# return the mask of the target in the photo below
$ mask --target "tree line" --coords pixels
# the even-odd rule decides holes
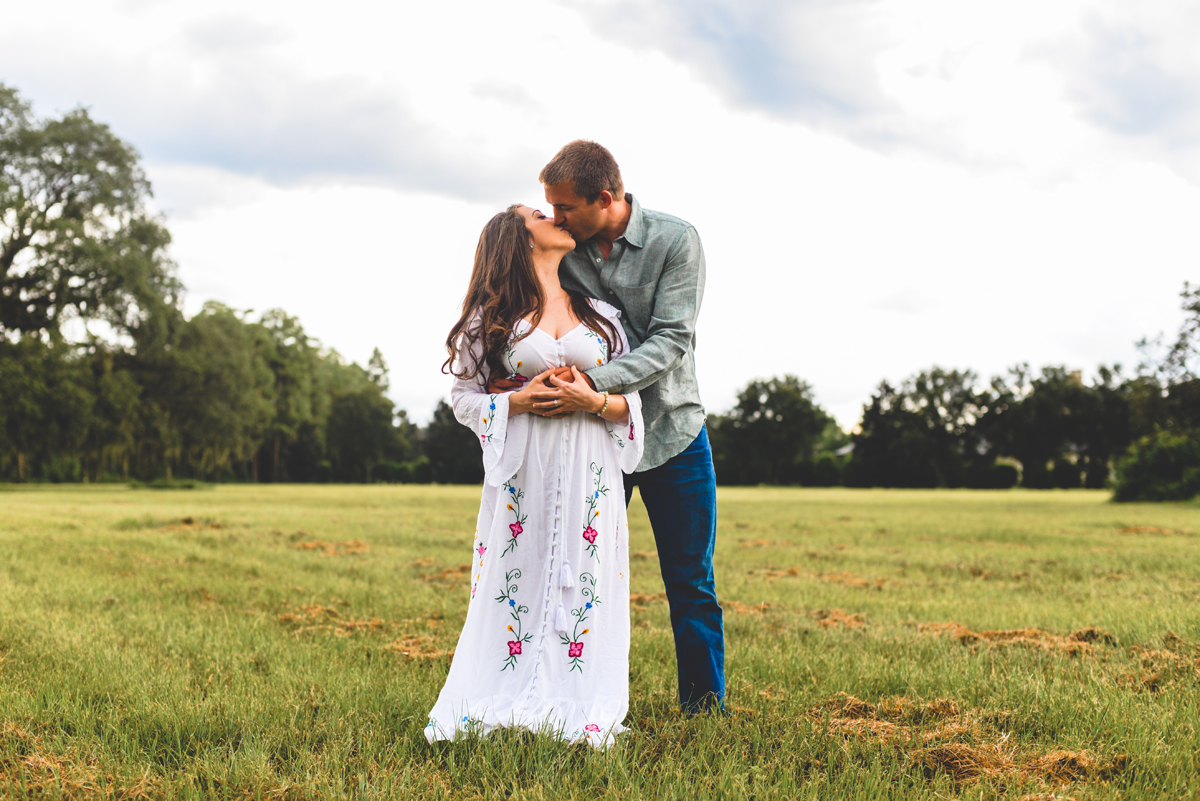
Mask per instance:
[[[1123,378],[1119,368],[1101,368],[1092,383],[1062,367],[1046,367],[1035,373],[1023,364],[983,385],[973,372],[932,367],[898,383],[881,382],[866,404],[855,432],[845,434],[813,399],[810,386],[793,376],[753,382],[740,393],[731,413],[708,417],[718,481],[725,484],[930,488],[1103,488],[1115,485],[1119,499],[1143,500],[1187,499],[1200,492],[1200,381],[1193,377],[1164,381],[1162,373],[1146,372]],[[1200,290],[1184,291],[1200,308]]]
[[[442,400],[426,426],[416,426],[388,397],[388,367],[377,349],[365,367],[347,361],[306,334],[299,320],[278,309],[256,316],[211,302],[189,319],[182,311],[183,288],[166,250],[172,238],[163,222],[145,211],[151,189],[134,150],[81,108],[57,118],[37,118],[15,90],[0,84],[0,481],[100,481],[403,482],[476,483],[483,478],[478,445]],[[984,384],[973,372],[931,368],[894,385],[882,381],[867,403],[856,431],[846,434],[818,404],[808,384],[792,375],[750,382],[729,412],[708,419],[719,483],[915,487],[1104,487],[1117,475],[1117,494],[1132,498],[1189,497],[1200,490],[1200,391],[1195,360],[1200,331],[1200,290],[1184,286],[1186,321],[1175,340],[1142,342],[1148,361],[1132,376],[1104,367],[1089,385],[1061,366],[1033,372],[1023,365]]]

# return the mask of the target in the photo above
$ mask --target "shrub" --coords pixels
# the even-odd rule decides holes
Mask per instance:
[[[1083,473],[1081,463],[1074,462],[1061,458],[1056,461],[1051,474],[1052,482],[1054,487],[1064,489],[1080,488],[1082,482]]]
[[[815,461],[803,462],[798,465],[799,482],[801,486],[816,487],[831,487],[841,485],[842,471],[841,463],[835,455],[826,453],[818,457]]]
[[[1005,463],[993,465],[990,470],[992,483],[992,488],[1003,489],[1008,489],[1016,486],[1019,479],[1019,472],[1015,466]]]
[[[1114,500],[1122,502],[1131,501],[1185,501],[1200,494],[1200,432],[1176,434],[1161,430],[1152,435],[1144,437],[1132,446],[1125,457],[1117,463]]]
[[[403,462],[385,461],[375,465],[372,471],[372,477],[374,481],[388,483],[430,483],[431,477],[429,458],[423,455],[416,460]]]
[[[1023,463],[1022,486],[1031,489],[1051,489],[1054,485],[1053,479],[1051,471],[1045,465],[1034,463]]]

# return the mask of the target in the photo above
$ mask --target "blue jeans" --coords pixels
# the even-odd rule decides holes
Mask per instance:
[[[716,597],[713,564],[716,529],[715,473],[706,428],[702,428],[695,440],[683,451],[658,467],[625,476],[626,505],[630,501],[634,485],[638,486],[653,529],[669,607],[676,648],[680,702],[684,712],[693,713],[715,706],[722,709],[725,692],[723,616]]]

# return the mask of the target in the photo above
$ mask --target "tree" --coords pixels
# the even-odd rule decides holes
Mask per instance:
[[[854,453],[847,470],[849,483],[860,486],[915,487],[952,487],[983,483],[971,478],[978,464],[991,465],[986,456],[987,446],[976,424],[988,413],[991,396],[975,388],[977,377],[972,371],[947,370],[934,367],[905,380],[899,388],[883,381],[864,408],[859,432],[853,435]]]
[[[472,431],[457,421],[451,407],[444,400],[440,400],[435,410],[431,421],[425,430],[423,446],[430,465],[432,480],[439,483],[458,484],[477,484],[483,481],[483,469],[480,444]]]
[[[1107,486],[1112,458],[1129,444],[1131,435],[1127,384],[1118,383],[1120,369],[1100,367],[1098,379],[1090,386],[1084,385],[1079,374],[1062,367],[1044,367],[1038,377],[1032,377],[1026,364],[1010,369],[1008,379],[996,378],[992,384],[995,395],[993,412],[983,426],[997,453],[1016,458],[1023,466],[1023,486],[1034,488],[1074,488],[1083,485],[1095,488]]]
[[[794,484],[799,482],[813,460],[817,445],[833,419],[813,400],[811,386],[792,374],[763,381],[753,381],[738,393],[736,405],[727,417],[713,416],[709,420],[716,473],[721,484]]]
[[[144,203],[151,193],[134,149],[115,136],[106,125],[93,121],[84,109],[71,110],[60,119],[37,120],[15,90],[0,84],[0,337],[7,332],[47,333],[56,338],[65,319],[73,315],[86,320],[101,320],[141,341],[161,341],[177,313],[181,287],[165,250],[171,239],[165,227],[145,212]]]
[[[372,468],[384,459],[392,447],[395,431],[393,424],[394,405],[373,382],[365,379],[361,385],[334,397],[328,423],[327,436],[328,450],[335,478],[342,481],[365,482],[371,478]]]
[[[1143,354],[1143,361],[1139,368],[1142,374],[1155,376],[1163,384],[1168,385],[1200,379],[1200,285],[1193,287],[1186,281],[1180,294],[1182,311],[1186,314],[1173,343],[1164,347],[1161,334],[1153,340],[1144,339],[1137,343]]]
[[[256,344],[256,333],[237,313],[221,304],[209,301],[197,315],[182,325],[170,350],[162,350],[141,361],[149,439],[156,440],[169,475],[172,461],[187,465],[198,478],[220,478],[223,470],[249,466],[264,440],[272,409],[273,376]]]
[[[77,361],[69,359],[66,347],[60,344],[47,344],[33,337],[23,337],[16,343],[0,342],[0,446],[4,445],[16,455],[17,479],[22,483],[30,477],[32,463],[44,464],[69,459],[84,441],[92,399],[84,384]],[[73,478],[76,470],[72,469],[68,478]]]
[[[288,466],[292,448],[296,445],[306,426],[317,424],[316,415],[322,406],[316,396],[319,391],[317,374],[318,350],[312,343],[297,318],[290,316],[280,309],[273,309],[263,314],[260,324],[261,337],[257,346],[273,375],[273,409],[262,450],[255,458],[255,465],[264,464],[269,468],[264,473],[273,482],[289,480]]]
[[[93,481],[101,481],[109,468],[114,468],[127,480],[130,476],[131,459],[135,456],[139,431],[139,411],[141,388],[137,383],[132,372],[122,368],[118,361],[119,351],[97,340],[91,343],[90,352],[82,359],[94,401],[88,421],[85,450],[84,477],[89,475]]]

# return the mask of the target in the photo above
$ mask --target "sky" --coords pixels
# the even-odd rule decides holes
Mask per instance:
[[[812,384],[816,400],[849,429],[880,380],[895,382],[931,366],[974,370],[985,379],[1021,362],[1083,370],[1138,362],[1137,339],[1178,329],[1182,283],[1200,281],[1200,5],[1186,0],[1007,0],[544,0],[437,3],[118,0],[44,0],[6,5],[0,30],[0,81],[17,88],[41,116],[84,107],[138,149],[169,229],[190,314],[210,300],[258,313],[277,306],[300,318],[309,334],[360,364],[378,347],[391,366],[393,400],[420,422],[449,391],[443,342],[460,309],[479,232],[489,217],[513,201],[547,209],[536,175],[562,144],[580,137],[601,142],[618,158],[626,185],[643,206],[682,217],[698,228],[705,250],[708,276],[698,328],[697,370],[707,410],[725,413],[749,380],[791,373]]]

